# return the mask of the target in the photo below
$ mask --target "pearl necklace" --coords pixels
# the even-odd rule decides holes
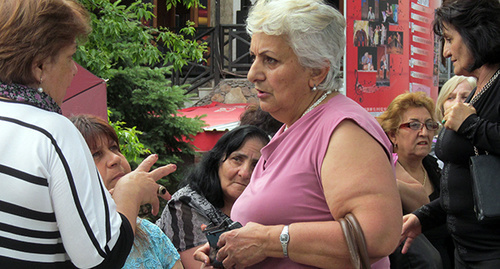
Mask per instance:
[[[332,92],[333,91],[329,90],[323,94],[320,98],[307,109],[301,116],[302,117],[311,111],[321,103],[328,95],[332,93]],[[283,132],[287,130],[288,129],[288,125],[287,127],[286,125],[283,131]]]
[[[302,117],[311,111],[321,103],[328,95],[332,93],[332,92],[333,91],[329,90],[323,94],[319,99],[304,112],[301,117]]]

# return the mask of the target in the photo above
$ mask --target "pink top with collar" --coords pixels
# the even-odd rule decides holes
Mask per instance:
[[[356,103],[343,95],[339,94],[329,100],[327,104],[319,106],[298,120],[284,133],[284,125],[268,144],[261,150],[262,155],[254,170],[250,183],[242,194],[237,200],[232,208],[231,217],[244,225],[250,221],[266,225],[290,224],[297,222],[329,221],[333,219],[325,199],[320,177],[320,171],[330,138],[337,125],[346,118],[354,121],[377,140],[383,147],[392,163],[392,146],[386,135],[374,117]],[[251,268],[313,268],[308,266],[295,263],[287,258],[269,258]],[[389,268],[389,262],[387,257],[371,266],[373,268]]]

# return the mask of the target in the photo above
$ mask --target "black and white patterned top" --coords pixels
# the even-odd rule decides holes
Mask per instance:
[[[178,251],[181,252],[191,248],[199,246],[207,242],[206,236],[201,229],[202,224],[208,225],[212,223],[217,225],[223,222],[227,217],[220,209],[216,208],[202,196],[187,185],[174,193],[171,199],[167,204],[160,218],[156,223],[165,233],[170,239]]]

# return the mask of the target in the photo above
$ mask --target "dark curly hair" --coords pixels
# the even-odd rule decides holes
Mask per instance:
[[[446,28],[445,24],[454,28],[461,36],[465,44],[472,54],[474,59],[474,63],[466,69],[470,72],[486,64],[495,64],[500,62],[500,15],[500,2],[497,0],[451,0],[443,2],[442,6],[436,10],[433,28],[435,34],[442,37]]]

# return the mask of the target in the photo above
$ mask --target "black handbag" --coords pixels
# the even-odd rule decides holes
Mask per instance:
[[[487,151],[485,155],[479,155],[476,147],[474,147],[476,155],[470,157],[470,169],[471,173],[474,202],[474,209],[478,222],[486,222],[494,220],[500,220],[500,157],[493,155],[489,155]]]

